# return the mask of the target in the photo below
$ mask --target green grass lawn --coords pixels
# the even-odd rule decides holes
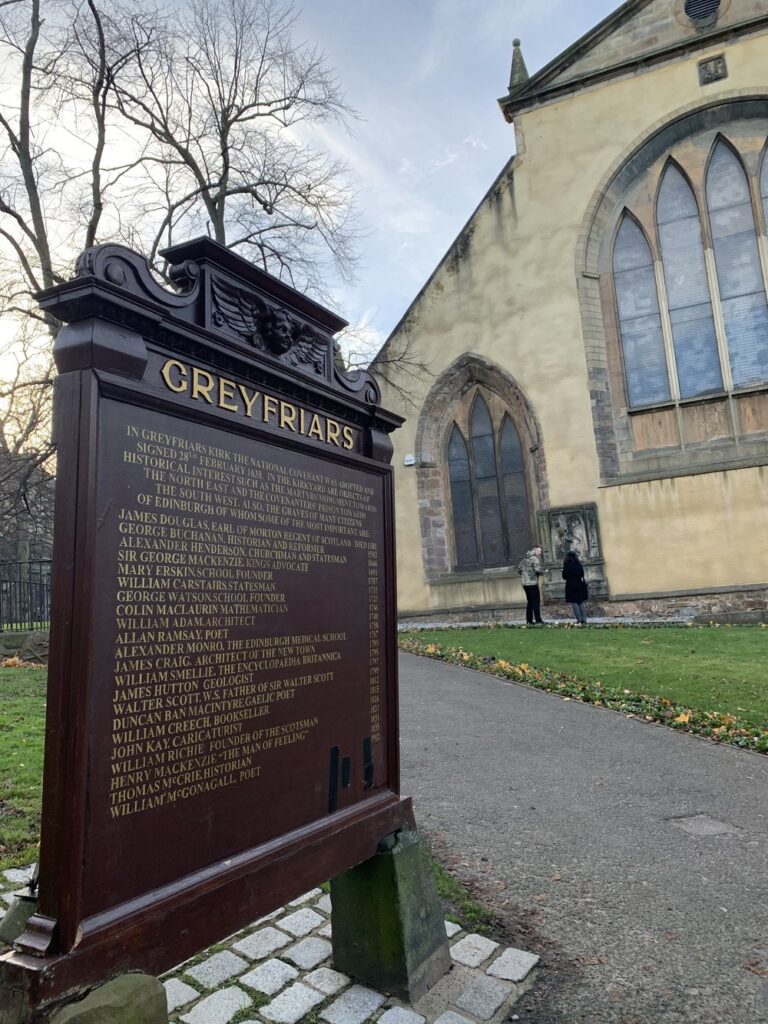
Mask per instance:
[[[678,706],[732,716],[759,729],[768,729],[768,629],[757,627],[666,627],[641,629],[541,629],[499,628],[421,632],[401,635],[402,639],[415,638],[423,650],[434,643],[442,650],[459,647],[481,659],[491,656],[515,666],[524,665],[543,671],[549,670],[638,695],[663,698]],[[38,669],[0,669],[0,870],[35,861],[39,832],[45,716],[45,672]],[[592,690],[587,699],[604,704],[601,692]],[[713,721],[711,732],[719,725]]]
[[[36,861],[39,833],[45,715],[46,673],[43,669],[0,669],[0,870]]]
[[[427,644],[459,648],[480,656],[491,656],[515,664],[526,663],[538,669],[562,672],[635,693],[666,698],[674,704],[731,715],[759,727],[768,726],[768,629],[761,627],[704,627],[687,627],[580,629],[546,628],[523,629],[517,628],[459,629],[400,634]]]

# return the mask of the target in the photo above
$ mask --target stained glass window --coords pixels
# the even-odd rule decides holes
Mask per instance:
[[[487,403],[481,395],[477,393],[470,412],[468,441],[456,423],[452,427],[447,449],[457,568],[516,564],[531,544],[530,517],[523,451],[518,433],[510,417],[504,414],[499,427],[498,414],[495,425]]]
[[[475,566],[478,562],[478,555],[473,497],[469,456],[466,443],[458,427],[454,425],[448,445],[448,461],[457,567]]]
[[[706,191],[720,295],[733,382],[736,388],[768,380],[768,307],[759,254],[748,180],[741,162],[729,146],[720,140],[716,146],[707,172]]]
[[[714,320],[707,275],[698,206],[691,186],[676,166],[670,163],[664,173],[657,203],[657,227],[672,331],[680,394],[684,398],[720,391],[723,386]]]
[[[470,419],[470,429],[472,444],[477,507],[480,531],[480,544],[483,564],[502,564],[505,560],[506,554],[502,526],[493,426],[488,408],[482,397],[478,395],[474,402]]]
[[[768,142],[757,162],[753,136],[744,143],[758,164],[759,200],[741,153],[723,135],[716,134],[708,161],[703,164],[705,133],[696,138],[697,157],[689,146],[676,148],[661,170],[652,238],[645,232],[645,212],[654,177],[653,168],[632,187],[640,208],[624,207],[613,243],[612,270],[629,410],[679,399],[692,400],[733,390],[768,386],[768,296],[763,234],[768,226]],[[695,6],[700,14],[707,5],[702,2]]]
[[[656,403],[670,399],[669,379],[652,254],[646,238],[636,221],[630,215],[624,214],[615,242],[613,258],[613,271],[629,402],[633,406]]]
[[[531,545],[528,498],[522,449],[518,433],[509,417],[505,415],[500,436],[500,459],[507,524],[510,563],[516,565]]]

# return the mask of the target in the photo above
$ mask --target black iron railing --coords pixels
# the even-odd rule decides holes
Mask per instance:
[[[25,631],[48,628],[50,620],[51,606],[51,560],[39,560],[35,561],[0,563],[0,631]]]

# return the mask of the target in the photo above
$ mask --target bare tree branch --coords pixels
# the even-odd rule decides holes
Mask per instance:
[[[430,364],[418,350],[416,341],[407,329],[395,338],[391,338],[382,346],[367,366],[384,390],[395,395],[404,408],[416,410],[415,395],[422,390],[419,385],[433,380],[435,376]]]
[[[179,0],[164,14],[145,0],[0,0],[0,65],[4,88],[0,103],[0,353],[17,367],[0,391],[0,543],[4,521],[37,506],[32,491],[49,494],[53,452],[49,439],[52,368],[49,345],[60,325],[36,306],[34,293],[68,279],[78,253],[108,237],[144,251],[158,269],[158,250],[202,231],[295,285],[323,296],[329,275],[353,275],[356,233],[352,191],[345,166],[315,146],[314,126],[354,118],[321,54],[294,41],[296,11],[285,0]]]
[[[329,264],[342,276],[351,276],[354,263],[354,222],[350,214],[353,197],[346,179],[346,167],[313,149],[295,131],[297,124],[346,119],[355,115],[346,105],[329,70],[315,51],[294,44],[291,34],[296,17],[293,8],[272,0],[192,0],[173,23],[157,34],[154,47],[136,47],[136,59],[116,73],[114,93],[117,110],[138,129],[147,131],[157,145],[152,157],[178,169],[174,184],[181,194],[170,195],[164,232],[174,220],[179,229],[199,216],[199,206],[187,204],[182,197],[196,195],[203,205],[212,238],[257,258],[262,265],[322,294],[324,271]]]

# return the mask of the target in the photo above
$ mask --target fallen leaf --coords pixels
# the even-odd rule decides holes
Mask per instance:
[[[584,966],[591,966],[604,965],[608,963],[606,958],[599,956],[594,956],[585,955],[581,956],[577,956],[575,961]]]
[[[745,962],[742,966],[747,970],[755,974],[760,977],[768,978],[768,967],[765,963],[758,959],[753,959]]]

